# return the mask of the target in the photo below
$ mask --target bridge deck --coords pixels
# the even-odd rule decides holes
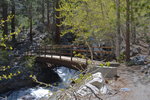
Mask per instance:
[[[91,62],[89,58],[89,60],[77,57],[72,57],[72,58],[67,56],[63,56],[53,55],[40,55],[37,57],[51,58],[63,60],[69,61],[72,62],[70,61],[79,63],[84,64],[89,64],[90,63],[98,65],[101,63],[104,63],[101,61],[94,60]],[[32,55],[34,55],[33,53]]]
[[[49,55],[41,55],[37,57],[36,61],[40,62],[44,62],[56,65],[66,66],[66,67],[79,70],[83,70],[86,69],[88,64],[87,65],[87,60],[85,59],[80,58],[76,57],[74,57],[73,56],[72,61],[71,61],[70,57],[65,56],[61,56],[61,58],[60,60],[60,56],[54,55],[53,56]],[[101,61],[97,61],[93,60],[92,64],[100,65],[98,64],[103,63]]]

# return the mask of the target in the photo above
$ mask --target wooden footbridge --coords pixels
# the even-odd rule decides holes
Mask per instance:
[[[95,58],[95,56],[108,55],[112,55],[112,47],[90,47],[90,48],[83,46],[66,45],[55,45],[51,46],[45,45],[46,46],[31,47],[26,54],[27,55],[31,55],[29,56],[35,55],[37,56],[36,61],[41,62],[49,63],[57,65],[65,66],[71,68],[80,70],[84,70],[87,67],[88,61],[91,57],[91,55],[92,53]],[[94,61],[95,63],[99,63],[99,61]]]

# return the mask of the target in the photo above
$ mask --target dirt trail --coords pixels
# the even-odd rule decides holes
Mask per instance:
[[[120,77],[117,81],[113,80],[110,80],[109,82],[109,86],[110,84],[113,92],[114,90],[114,94],[109,96],[107,96],[102,100],[150,100],[150,78],[148,75],[147,78],[143,72],[142,74],[140,69],[144,66],[137,66],[127,67],[124,65],[120,65],[122,66],[118,68],[118,74]],[[127,88],[130,90],[124,91],[119,90],[122,88]]]

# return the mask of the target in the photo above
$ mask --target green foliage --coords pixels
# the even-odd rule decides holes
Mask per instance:
[[[16,32],[10,33],[8,35],[4,35],[3,37],[3,33],[0,33],[0,48],[1,46],[0,52],[0,56],[1,54],[0,59],[0,65],[9,65],[10,63],[10,61],[9,56],[12,55],[12,52],[10,52],[13,48],[9,45],[5,43],[8,41],[12,39],[12,35],[16,35],[20,32],[19,28]],[[17,73],[2,74],[3,73],[4,73],[12,67],[8,66],[0,66],[0,70],[2,75],[0,75],[0,81],[5,79],[8,80],[6,79],[11,79],[15,76],[19,75],[21,72],[19,71],[15,72]],[[9,22],[11,22],[11,20],[14,16],[13,15],[9,15],[7,18],[7,20],[5,20],[1,19],[0,22],[0,27],[3,27],[4,25],[4,23]]]
[[[107,66],[105,67],[110,67],[110,62],[106,62],[105,64],[100,63],[99,66],[102,67]]]
[[[112,22],[115,22],[115,10],[112,8],[109,7],[113,5],[113,1],[111,0],[94,0],[94,3],[93,0],[59,0],[61,1],[60,5],[60,9],[58,9],[56,10],[61,12],[61,14],[60,18],[64,18],[60,26],[65,26],[65,28],[62,32],[62,34],[64,34],[70,32],[76,34],[76,36],[82,37],[84,42],[87,38],[95,36],[94,38],[100,37],[98,38],[103,38],[108,34],[114,31],[114,23]],[[107,37],[108,39],[110,35],[108,35]]]
[[[22,65],[28,68],[32,69],[35,62],[35,58],[37,57],[32,56],[34,57],[26,56],[23,58],[23,61],[26,62]]]
[[[29,21],[28,17],[22,15],[18,15],[19,16],[16,16],[17,21],[18,19],[18,25],[20,25],[26,29],[29,28],[29,23],[28,19]]]
[[[84,81],[82,80],[89,79],[90,78],[92,74],[90,73],[88,73],[84,75],[83,74],[79,74],[79,78],[77,79],[70,79],[76,83],[80,83]]]
[[[15,72],[17,73],[9,73],[8,75],[2,74],[4,75],[0,75],[0,81],[6,79],[6,80],[11,79],[16,76],[22,73],[19,71]]]
[[[106,66],[110,67],[108,66],[110,66],[110,62],[106,62]]]
[[[82,54],[80,53],[77,53],[74,51],[73,53],[75,57],[78,57],[83,59],[87,58]]]
[[[0,56],[1,54],[0,59],[0,64],[3,65],[8,65],[10,61],[9,56],[9,55],[13,54],[12,53],[5,50],[0,50]]]
[[[12,50],[13,49],[10,45],[6,44],[6,40],[7,41],[12,39],[12,35],[18,35],[19,32],[20,34],[20,30],[19,28],[16,32],[10,33],[8,35],[4,35],[3,37],[3,33],[0,33],[0,47],[4,47],[6,49]],[[0,22],[0,27],[4,26],[4,23],[7,22],[11,22],[11,21],[14,16],[13,15],[9,15],[7,18],[7,20],[5,20],[1,19]]]
[[[10,61],[9,60],[9,56],[13,53],[9,52],[13,49],[10,45],[9,46],[6,42],[12,39],[12,35],[16,35],[20,32],[19,28],[16,32],[10,33],[7,35],[2,36],[3,33],[0,33],[0,47],[3,49],[0,49],[0,56],[1,54],[0,59],[0,64],[2,64],[7,65]],[[3,26],[5,22],[11,22],[11,21],[14,16],[13,15],[9,15],[7,18],[7,20],[5,20],[1,19],[0,22],[0,26]]]
[[[19,70],[12,73],[9,72],[11,68],[10,66],[1,66],[0,69],[2,75],[0,75],[0,80],[7,79],[5,80],[10,79],[11,79],[16,76],[17,76],[23,72],[19,71]],[[27,68],[27,70],[26,71],[33,68],[34,63],[35,59],[35,57],[31,57],[27,56],[22,59],[24,63],[21,62],[20,66],[25,67],[23,68]],[[8,60],[7,59],[7,61],[8,61]],[[21,66],[21,64],[22,64],[22,65]]]
[[[105,65],[101,63],[101,64],[98,65],[101,67],[103,67]]]
[[[0,71],[7,71],[5,70],[12,68],[9,66],[1,66],[0,69]]]
[[[58,88],[50,84],[44,83],[45,82],[40,82],[35,75],[31,75],[28,77],[32,78],[33,81],[41,85],[44,85],[46,87],[53,87],[58,89]]]
[[[148,0],[139,0],[137,1],[132,1],[132,7],[133,5],[132,9],[134,13],[133,16],[132,20],[136,26],[136,30],[138,35],[142,35],[147,34],[148,36],[150,29],[149,25],[150,27],[150,1]]]
[[[0,22],[0,26],[4,26],[4,23],[7,22],[11,22],[11,20],[14,16],[15,15],[10,15],[6,18],[8,19],[6,20],[1,19]]]
[[[117,59],[118,62],[123,63],[125,61],[125,57],[126,57],[124,53],[121,53],[119,57]]]

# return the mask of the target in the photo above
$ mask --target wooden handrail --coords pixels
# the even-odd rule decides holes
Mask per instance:
[[[48,48],[48,47],[61,48],[67,48],[76,47],[81,48],[85,48],[87,46],[83,46],[73,45],[52,45],[54,46],[50,45],[45,46]],[[90,48],[101,48],[112,49],[114,47],[104,46],[93,46]],[[44,46],[41,46],[41,48],[44,48]]]
[[[45,58],[47,54],[48,56],[49,54],[52,58],[53,56],[54,55],[61,56],[58,58],[62,59],[62,56],[69,56],[72,62],[74,54],[73,52],[75,51],[77,54],[80,53],[87,55],[86,59],[86,61],[88,56],[90,52],[91,51],[87,48],[89,47],[82,46],[72,45],[52,45],[54,46],[50,45],[45,46],[47,45],[43,46],[39,46],[35,48],[34,47],[30,50],[29,51],[32,56],[32,53],[35,53],[40,56],[43,55],[44,55]],[[101,54],[112,54],[112,47],[106,47],[108,46],[104,47],[100,47],[94,46],[90,48],[92,48],[92,51],[95,55],[95,53],[99,54],[103,53]],[[104,50],[100,50],[103,49],[108,49],[108,51]],[[35,50],[37,51],[35,52],[30,52],[34,50]]]

